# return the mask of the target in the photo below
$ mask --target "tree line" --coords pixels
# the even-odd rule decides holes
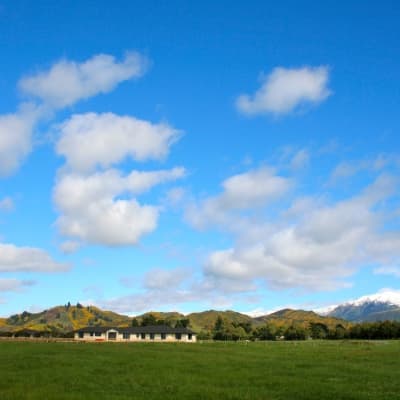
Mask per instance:
[[[271,323],[267,323],[261,326],[254,327],[251,323],[242,323],[231,322],[219,316],[216,321],[212,331],[203,331],[199,333],[198,339],[229,340],[295,340],[318,339],[329,339],[333,340],[342,339],[366,339],[371,340],[394,339],[400,339],[400,321],[390,321],[368,322],[354,324],[347,327],[341,324],[331,327],[325,325],[327,324],[310,322],[307,327],[298,325],[282,326],[277,326]]]

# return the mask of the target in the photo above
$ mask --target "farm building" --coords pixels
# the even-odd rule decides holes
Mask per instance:
[[[196,335],[194,332],[187,328],[180,327],[174,328],[164,325],[155,326],[129,327],[104,327],[100,326],[92,327],[87,327],[74,331],[74,339],[79,341],[109,341],[132,342],[148,341],[167,342],[186,342],[191,343],[196,341]]]

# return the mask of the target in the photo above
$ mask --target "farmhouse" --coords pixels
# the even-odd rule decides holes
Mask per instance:
[[[196,334],[188,328],[174,328],[164,325],[158,325],[154,326],[130,327],[104,327],[100,326],[92,327],[87,327],[74,331],[74,339],[80,341],[108,341],[131,342],[151,342],[155,341],[160,342],[184,342],[191,343],[196,342]]]

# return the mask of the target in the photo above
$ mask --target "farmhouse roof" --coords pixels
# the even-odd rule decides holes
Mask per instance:
[[[13,332],[16,334],[30,334],[28,335],[39,334],[40,332],[40,331],[27,328],[26,328]]]
[[[110,330],[115,330],[121,333],[129,333],[134,334],[138,333],[155,334],[159,334],[163,333],[168,334],[193,334],[194,332],[187,328],[182,327],[178,327],[174,328],[166,325],[155,325],[153,326],[127,327],[111,327],[99,326],[85,327],[77,330],[74,332],[88,333],[92,332],[96,333],[102,333],[106,332]]]

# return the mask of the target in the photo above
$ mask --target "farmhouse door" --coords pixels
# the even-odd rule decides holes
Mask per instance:
[[[108,335],[108,340],[116,340],[117,333],[115,332],[109,332]]]

